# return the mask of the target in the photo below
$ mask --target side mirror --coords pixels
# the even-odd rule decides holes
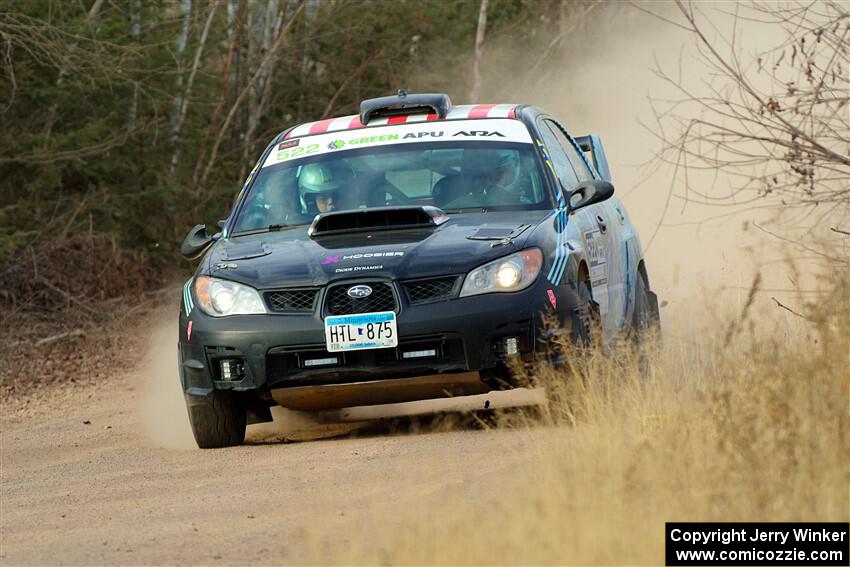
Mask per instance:
[[[603,180],[592,180],[582,182],[568,194],[567,198],[569,210],[572,211],[597,203],[604,201],[611,197],[614,192],[614,187],[610,182]]]
[[[205,224],[197,224],[189,232],[181,245],[181,254],[188,259],[193,260],[198,258],[215,240],[215,236],[210,236],[207,231]]]

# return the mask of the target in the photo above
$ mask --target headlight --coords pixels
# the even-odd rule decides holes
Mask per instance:
[[[542,252],[536,248],[531,248],[493,261],[473,270],[466,276],[460,293],[460,297],[495,292],[512,292],[524,289],[533,283],[540,271],[542,264]]]
[[[205,276],[198,276],[195,281],[195,294],[198,300],[198,304],[202,311],[211,316],[218,317],[241,314],[263,314],[267,312],[258,292],[251,287],[231,281],[213,278]]]

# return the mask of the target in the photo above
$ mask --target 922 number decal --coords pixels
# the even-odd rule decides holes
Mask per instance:
[[[282,161],[299,157],[312,154],[317,153],[319,149],[319,144],[309,144],[309,145],[283,149],[278,151],[276,155],[277,161]]]

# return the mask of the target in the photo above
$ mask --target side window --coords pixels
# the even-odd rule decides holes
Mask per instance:
[[[576,148],[566,135],[563,129],[556,123],[546,119],[546,124],[550,127],[564,149],[576,173],[581,181],[593,180],[594,176],[583,159],[577,152]]]
[[[548,121],[544,121],[540,126],[539,131],[550,157],[555,171],[565,189],[570,190],[578,184],[578,179],[569,159],[558,140],[548,126]]]

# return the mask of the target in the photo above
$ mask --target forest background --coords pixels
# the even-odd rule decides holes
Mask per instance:
[[[141,293],[164,281],[175,269],[187,271],[189,265],[178,256],[179,243],[191,224],[222,219],[257,156],[274,135],[295,123],[357,112],[362,99],[394,93],[399,88],[449,93],[457,103],[466,102],[481,83],[475,77],[485,30],[490,41],[506,36],[519,38],[540,57],[569,17],[589,5],[513,0],[348,1],[344,0],[152,0],[104,1],[3,0],[0,4],[0,171],[0,298],[9,310],[43,312]]]

